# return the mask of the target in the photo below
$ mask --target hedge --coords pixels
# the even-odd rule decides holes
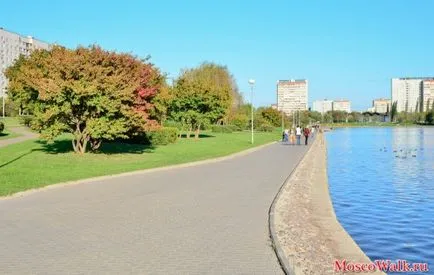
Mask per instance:
[[[240,131],[239,127],[238,127],[234,125],[213,125],[212,128],[212,132],[219,133],[231,133],[235,131]]]
[[[176,142],[178,137],[179,131],[177,128],[173,127],[161,127],[161,128],[146,133],[145,136],[145,143],[147,143],[153,145],[165,145]]]
[[[30,115],[26,115],[24,116],[20,116],[19,119],[19,123],[25,126],[30,127],[34,118],[34,117]]]
[[[270,124],[261,124],[263,125],[259,126],[257,130],[263,132],[273,132],[274,128],[275,127]]]
[[[2,133],[5,127],[3,122],[0,122],[0,133]]]

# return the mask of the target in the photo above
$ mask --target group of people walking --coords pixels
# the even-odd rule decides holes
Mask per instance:
[[[282,141],[289,144],[294,145],[296,144],[299,145],[301,144],[301,136],[303,135],[305,139],[305,145],[308,145],[308,142],[309,136],[313,137],[315,132],[315,126],[314,126],[310,128],[308,126],[304,128],[302,128],[298,125],[295,129],[293,128],[289,129],[285,129],[282,135]]]

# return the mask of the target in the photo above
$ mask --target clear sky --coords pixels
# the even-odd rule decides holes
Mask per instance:
[[[177,76],[181,68],[196,66],[206,60],[226,65],[236,78],[240,89],[245,95],[249,95],[248,78],[256,78],[255,105],[268,105],[276,102],[276,81],[280,79],[305,78],[309,80],[309,105],[315,100],[325,98],[329,99],[346,98],[353,102],[353,109],[362,110],[370,107],[372,98],[390,97],[390,78],[408,76],[434,76],[434,15],[434,0],[357,0],[279,1],[205,0],[141,1],[59,0],[21,1],[1,0],[0,11],[0,27],[47,41],[71,47],[96,43],[107,49],[130,52],[143,57],[150,55],[153,63],[170,76]]]

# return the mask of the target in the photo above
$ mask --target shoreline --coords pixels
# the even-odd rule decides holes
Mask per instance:
[[[309,150],[279,191],[270,210],[270,231],[277,256],[286,274],[339,274],[343,272],[335,272],[333,266],[335,260],[345,260],[349,263],[371,263],[371,261],[340,224],[336,217],[329,192],[327,172],[327,163],[326,144],[324,134],[319,134]],[[378,271],[372,274],[385,274]],[[349,272],[345,274],[354,274]]]

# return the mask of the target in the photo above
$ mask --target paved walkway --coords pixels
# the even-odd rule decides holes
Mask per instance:
[[[30,131],[25,127],[11,127],[7,129],[9,130],[8,131],[14,132],[20,134],[20,136],[13,138],[6,139],[2,140],[0,140],[0,148],[3,147],[13,144],[25,141],[31,139],[36,138],[38,135]]]
[[[74,185],[41,191],[25,197],[0,201],[0,274],[250,274],[283,274],[270,244],[268,233],[268,209],[279,188],[305,152],[307,147],[275,144],[252,153],[216,163],[129,176],[85,184]]]

